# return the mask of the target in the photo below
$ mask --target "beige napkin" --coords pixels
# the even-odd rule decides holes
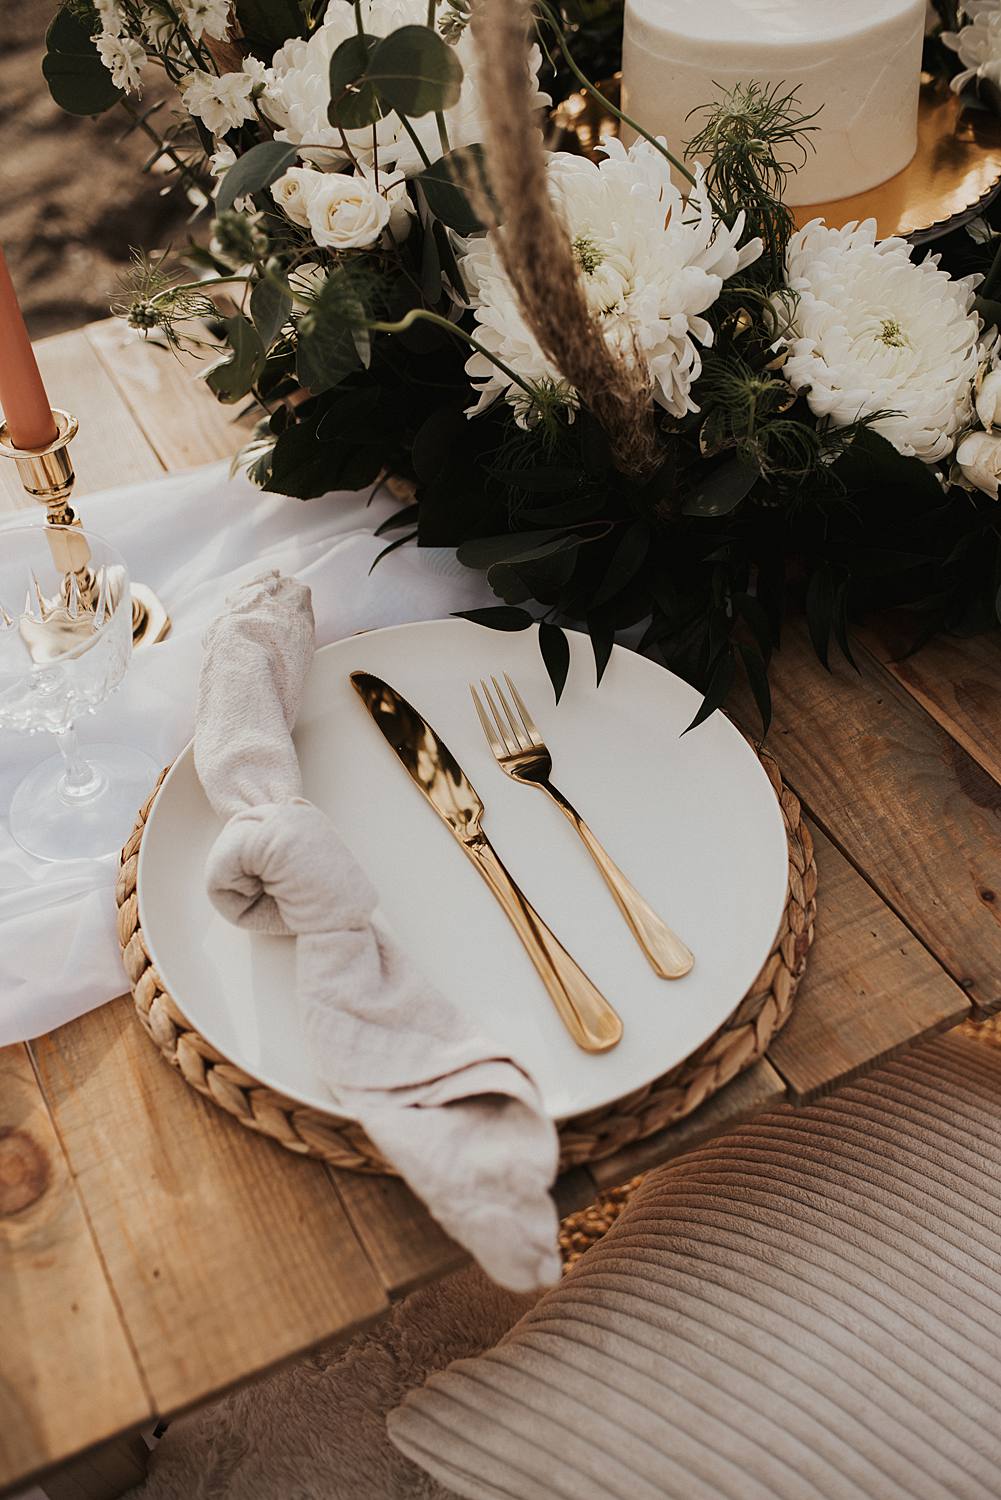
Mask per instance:
[[[290,734],[313,653],[313,618],[308,588],[272,572],[239,589],[206,634],[196,721],[194,762],[211,805],[227,822],[209,855],[206,874],[210,899],[228,920],[251,931],[296,935],[297,1000],[305,1038],[337,1103],[355,1117],[451,1236],[468,1249],[497,1282],[519,1292],[554,1283],[560,1274],[556,1211],[549,1193],[559,1157],[556,1133],[531,1078],[424,980],[374,916],[377,893],[323,812],[303,798],[300,772]]]

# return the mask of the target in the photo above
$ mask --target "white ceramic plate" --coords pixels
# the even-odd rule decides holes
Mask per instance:
[[[457,619],[384,629],[340,642],[317,652],[295,734],[307,795],[328,812],[380,891],[381,911],[418,967],[531,1071],[556,1119],[603,1106],[654,1079],[690,1054],[726,1020],[753,981],[778,931],[787,889],[787,848],[779,806],[757,758],[733,726],[719,714],[682,738],[699,704],[699,696],[679,679],[635,653],[616,647],[599,689],[588,639],[572,634],[570,679],[557,708],[533,631],[505,635]],[[178,758],[156,800],[142,842],[138,883],[141,923],[154,965],[189,1021],[219,1051],[259,1080],[304,1104],[330,1110],[333,1101],[299,1032],[294,1000],[292,940],[246,935],[217,916],[204,891],[205,856],[221,827],[200,789],[190,745]],[[452,750],[486,804],[485,828],[522,889],[623,1017],[624,1038],[616,1049],[599,1057],[583,1054],[567,1036],[529,960],[492,895],[389,748],[348,680],[355,668],[381,675],[420,710]],[[553,752],[555,782],[579,808],[616,861],[691,947],[697,959],[691,975],[671,983],[653,975],[574,831],[542,793],[510,782],[491,758],[468,696],[467,681],[507,670],[515,680]]]

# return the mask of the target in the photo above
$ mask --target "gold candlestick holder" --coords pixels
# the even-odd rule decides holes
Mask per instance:
[[[42,448],[22,449],[11,443],[7,422],[0,422],[0,455],[15,460],[23,489],[35,500],[46,507],[46,523],[58,527],[81,527],[80,520],[69,501],[76,480],[68,446],[77,433],[79,425],[75,417],[61,410],[52,409],[58,436]],[[90,569],[90,554],[82,531],[78,538],[59,530],[50,539],[54,559],[65,576],[64,588],[68,594],[72,574],[81,599],[92,607],[96,606],[97,583]],[[171,621],[164,606],[152,589],[142,584],[132,582],[133,646],[139,648],[159,642],[170,632]]]

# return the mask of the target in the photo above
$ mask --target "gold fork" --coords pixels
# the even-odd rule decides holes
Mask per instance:
[[[579,813],[551,781],[552,757],[523,700],[508,674],[503,674],[520,719],[519,723],[496,677],[491,678],[497,702],[484,678],[479,684],[491,712],[489,717],[474,684],[469,685],[473,702],[490,749],[501,768],[515,781],[540,788],[555,802],[579,834],[609,888],[625,920],[656,973],[664,979],[681,978],[693,968],[694,955],[640,895],[605,850]]]

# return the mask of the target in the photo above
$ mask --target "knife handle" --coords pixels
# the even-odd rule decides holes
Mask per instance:
[[[623,1029],[621,1019],[540,917],[516,884],[485,835],[481,833],[462,844],[511,921],[548,992],[564,1025],[577,1045],[587,1052],[597,1053],[608,1051],[620,1041]]]

